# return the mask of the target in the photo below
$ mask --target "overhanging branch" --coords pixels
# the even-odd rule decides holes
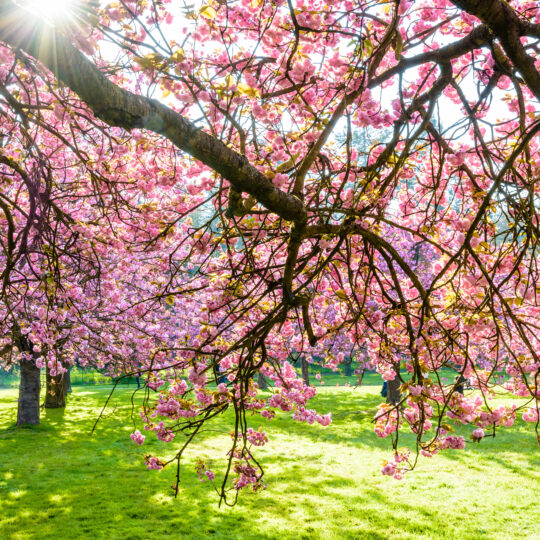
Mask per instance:
[[[96,116],[109,125],[129,130],[138,128],[148,130],[164,136],[178,148],[188,153],[224,177],[239,192],[248,193],[269,210],[288,221],[306,221],[306,212],[303,204],[299,199],[280,190],[263,174],[250,164],[246,158],[225,145],[219,140],[200,130],[186,118],[159,102],[133,93],[121,88],[106,78],[104,74],[65,37],[50,26],[15,5],[9,0],[0,0],[0,40],[34,57],[52,71],[56,78],[79,96],[92,110]]]

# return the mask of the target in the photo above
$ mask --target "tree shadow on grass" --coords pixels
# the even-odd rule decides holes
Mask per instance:
[[[334,424],[326,428],[290,421],[290,415],[279,415],[276,420],[264,424],[271,438],[268,449],[260,449],[267,471],[268,490],[258,495],[242,493],[239,507],[217,509],[217,494],[194,477],[194,452],[183,463],[180,496],[175,500],[167,492],[167,485],[173,482],[174,470],[146,471],[141,462],[143,451],[130,442],[126,422],[130,416],[129,389],[118,393],[107,416],[98,424],[96,436],[88,435],[106,396],[105,391],[80,393],[71,400],[62,421],[57,411],[44,415],[42,426],[28,430],[3,430],[0,436],[0,498],[2,502],[1,538],[24,538],[25,531],[35,531],[39,522],[39,538],[183,538],[251,538],[262,539],[285,538],[383,538],[444,537],[438,529],[440,522],[429,508],[409,503],[394,484],[382,482],[377,469],[360,480],[347,477],[346,463],[338,473],[328,473],[327,464],[341,459],[344,453],[333,455],[332,450],[345,445],[353,450],[390,448],[389,440],[374,436],[371,413],[382,398],[374,393],[335,392],[320,393],[314,406],[319,412],[335,411]],[[214,424],[225,436],[207,433],[198,444],[199,450],[215,453],[217,441],[226,440],[232,412]],[[447,452],[443,454],[463,470],[485,450],[484,441],[465,452]],[[527,432],[521,424],[503,445],[509,448],[521,445]],[[149,439],[143,447],[160,455],[172,448]],[[461,537],[459,521],[444,524],[447,538]],[[253,417],[254,427],[263,420],[259,417]],[[219,442],[218,448],[222,461],[225,457]],[[527,457],[534,466],[536,457]],[[486,537],[479,528],[477,537]]]
[[[517,420],[514,426],[497,430],[495,438],[485,438],[479,443],[472,443],[469,438],[465,451],[444,452],[445,457],[451,461],[466,465],[475,470],[481,470],[480,457],[487,458],[491,465],[496,464],[507,471],[525,478],[535,475],[540,479],[540,455],[536,441],[536,437],[530,424]],[[469,427],[459,427],[456,431],[467,438],[473,428]]]
[[[360,393],[350,390],[346,392],[320,394],[313,400],[312,405],[318,412],[324,414],[332,411],[332,422],[329,426],[323,427],[317,424],[310,425],[300,422],[294,422],[294,436],[291,432],[289,416],[283,414],[279,415],[276,420],[267,424],[269,429],[281,431],[291,436],[309,439],[314,443],[327,443],[344,444],[363,448],[384,449],[390,447],[389,439],[381,439],[375,435],[373,420],[377,411],[377,406],[382,402],[382,398],[376,393]],[[414,436],[407,437],[414,442]]]
[[[68,417],[66,417],[66,407],[52,409],[43,407],[41,410],[41,418],[42,422],[50,426],[59,427],[64,425]]]
[[[39,538],[155,538],[163,536],[178,538],[307,538],[328,537],[319,530],[327,520],[326,511],[321,501],[335,505],[356,505],[365,500],[363,496],[350,498],[341,493],[355,488],[355,482],[351,478],[329,477],[322,472],[316,457],[310,466],[293,456],[268,456],[270,490],[260,495],[242,494],[239,506],[232,509],[218,509],[216,493],[194,479],[193,462],[188,459],[183,464],[185,481],[176,500],[163,494],[173,477],[173,471],[151,472],[144,470],[141,461],[141,452],[128,438],[125,422],[130,410],[126,396],[120,396],[114,414],[101,421],[93,438],[89,435],[97,406],[102,404],[104,395],[100,393],[73,399],[64,415],[59,411],[51,411],[43,416],[43,425],[29,430],[2,430],[11,439],[0,438],[0,453],[5,459],[0,460],[0,496],[3,502],[3,538],[20,538],[20,531],[32,531],[39,521]],[[369,525],[369,520],[361,527],[357,524],[349,532],[340,530],[339,519],[325,529],[334,538],[360,537],[365,538],[387,538]],[[305,435],[320,427],[294,423],[294,429],[301,428],[303,432],[292,436],[298,447],[314,441]],[[273,426],[277,437],[290,433],[292,427],[278,422]],[[148,449],[164,452],[164,445],[150,442]],[[209,433],[201,444],[212,443],[216,436]],[[225,427],[230,419],[224,418],[217,427]],[[279,496],[286,485],[287,497]],[[344,434],[336,433],[338,444]]]

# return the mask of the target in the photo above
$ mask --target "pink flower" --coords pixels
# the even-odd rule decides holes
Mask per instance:
[[[136,431],[130,435],[131,438],[136,444],[141,445],[142,445],[145,439],[145,436],[141,434],[142,433],[138,430]]]
[[[147,456],[145,459],[145,462],[148,470],[159,470],[163,469],[163,463],[156,458],[151,456]]]
[[[465,161],[465,154],[461,152],[456,153],[447,157],[447,162],[451,165],[455,167],[461,166]]]
[[[260,120],[266,118],[267,114],[266,110],[261,106],[258,103],[253,106],[252,110],[255,117],[256,118]]]
[[[206,381],[206,373],[204,372],[205,368],[204,364],[200,364],[196,365],[189,371],[188,376],[189,381],[196,387],[201,387],[205,385]]]
[[[317,418],[318,423],[323,426],[327,426],[331,424],[332,422],[331,413],[329,413],[325,415],[319,415]]]
[[[529,408],[524,412],[522,417],[524,421],[529,422],[537,422],[538,420],[538,415],[537,411],[533,408]]]
[[[255,446],[263,446],[268,440],[264,431],[256,431],[251,428],[248,428],[246,436],[248,441]]]
[[[473,440],[478,441],[485,437],[485,433],[483,429],[481,428],[477,428],[477,429],[473,431],[472,436]]]
[[[284,188],[287,183],[289,182],[289,178],[288,175],[282,173],[278,173],[274,176],[273,181],[274,185],[279,188]]]
[[[169,393],[174,396],[179,395],[183,395],[188,389],[188,385],[185,380],[181,381],[170,388]]]

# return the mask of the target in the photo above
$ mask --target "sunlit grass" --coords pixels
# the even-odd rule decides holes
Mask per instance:
[[[540,484],[540,453],[530,426],[518,421],[516,426],[465,450],[420,461],[419,467],[400,482],[379,474],[382,459],[389,457],[388,441],[377,438],[372,432],[371,417],[379,400],[379,386],[364,386],[359,389],[323,387],[315,404],[320,412],[334,411],[334,423],[327,428],[298,424],[283,414],[271,422],[254,417],[253,427],[265,426],[271,442],[258,453],[265,465],[267,490],[257,495],[245,492],[235,508],[217,508],[217,497],[208,484],[198,482],[192,466],[199,455],[211,460],[218,476],[229,442],[227,419],[220,419],[189,453],[182,472],[183,486],[176,501],[168,494],[174,470],[147,471],[142,464],[143,453],[164,451],[164,445],[153,442],[138,448],[128,439],[133,427],[129,425],[131,389],[120,389],[93,437],[89,433],[109,390],[104,388],[75,388],[65,413],[57,410],[44,412],[42,425],[36,428],[14,428],[16,391],[0,390],[0,539],[95,538],[119,539],[178,538],[307,538],[413,539],[420,538],[479,539],[540,538],[538,495]],[[459,428],[467,436],[472,428]]]

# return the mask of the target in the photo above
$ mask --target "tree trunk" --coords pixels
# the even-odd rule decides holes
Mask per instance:
[[[40,378],[40,368],[36,367],[35,360],[22,360],[20,363],[20,380],[17,421],[17,425],[24,425],[28,424],[35,425],[39,425],[40,421],[39,416],[39,402],[41,385]]]
[[[66,389],[65,385],[66,381],[64,372],[53,376],[50,372],[50,369],[47,365],[46,372],[46,392],[44,406],[46,408],[62,408],[66,406],[65,395],[66,397]]]
[[[351,376],[352,374],[352,358],[353,357],[349,356],[347,357],[346,357],[344,363],[343,361],[344,368],[344,372],[346,376]]]
[[[305,386],[309,386],[310,382],[309,379],[309,364],[303,356],[302,355],[301,362],[301,368],[302,376]]]
[[[258,374],[258,378],[257,382],[260,389],[262,390],[266,390],[268,387],[268,383],[266,378],[263,374],[259,372]]]
[[[394,405],[398,404],[401,398],[400,389],[401,382],[396,374],[395,379],[388,381],[387,385],[387,398],[386,400],[388,404]]]
[[[72,393],[71,382],[71,366],[68,366],[67,370],[64,374],[64,387],[63,385],[64,391],[64,395],[65,397],[68,393]]]

